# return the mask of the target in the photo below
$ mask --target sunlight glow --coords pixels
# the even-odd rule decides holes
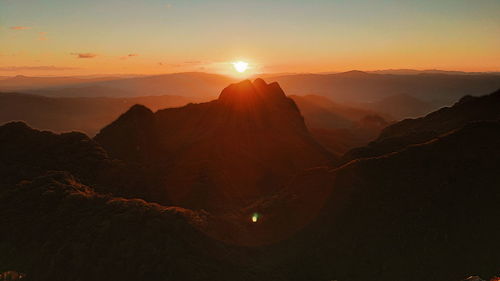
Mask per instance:
[[[248,63],[243,61],[232,62],[234,68],[237,72],[241,73],[245,72],[248,68]]]

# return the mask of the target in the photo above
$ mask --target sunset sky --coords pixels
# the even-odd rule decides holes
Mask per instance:
[[[290,72],[318,72],[399,68],[460,70],[471,71],[500,71],[500,0],[368,0],[364,1],[318,0],[244,0],[84,0],[0,0],[0,76],[25,75],[145,74],[199,71],[233,74],[231,62],[240,60],[248,62],[252,73]]]

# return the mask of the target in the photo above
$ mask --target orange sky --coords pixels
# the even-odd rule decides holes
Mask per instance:
[[[500,1],[486,0],[469,1],[465,0],[415,1],[376,0],[368,1],[314,0],[310,1],[288,0],[263,1],[221,0],[207,1],[115,0],[98,1],[26,0],[22,1],[0,0],[0,76],[27,75],[150,74],[195,71],[211,72],[235,75],[231,62],[241,60],[249,62],[251,69],[245,74],[281,72],[327,72],[331,71],[393,69],[401,68],[476,71],[499,71],[500,65]]]

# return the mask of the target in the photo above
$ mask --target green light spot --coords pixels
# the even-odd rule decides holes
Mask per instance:
[[[260,216],[258,213],[253,213],[251,220],[252,218],[252,222],[256,223],[258,220]]]

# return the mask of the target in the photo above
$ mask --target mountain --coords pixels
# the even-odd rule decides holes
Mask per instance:
[[[0,80],[0,91],[7,92],[22,92],[51,97],[124,97],[157,96],[164,95],[181,96],[193,99],[211,99],[217,96],[220,90],[230,83],[236,80],[222,75],[197,72],[190,72],[188,73],[178,73],[148,76],[129,77],[87,78],[65,77],[45,77],[41,78],[33,77],[16,77],[5,80]]]
[[[414,119],[407,119],[385,128],[377,139],[365,147],[354,149],[344,156],[344,161],[347,161],[358,158],[378,156],[394,151],[396,151],[409,145],[428,141],[438,136],[459,128],[472,121],[489,120],[498,120],[500,117],[500,90],[485,96],[478,97],[466,96],[461,99],[451,107],[445,107],[420,118]]]
[[[197,72],[190,72],[186,73],[179,73],[139,77],[109,81],[105,81],[88,84],[90,86],[97,86],[130,92],[129,96],[139,96],[174,95],[195,98],[202,98],[204,99],[216,97],[220,90],[230,83],[235,82],[235,79],[216,74]]]
[[[299,96],[293,95],[291,97],[296,103],[305,119],[305,122],[312,134],[320,143],[336,155],[341,156],[352,148],[366,145],[370,141],[375,139],[383,128],[388,125],[390,116],[381,114],[371,110],[354,107],[350,105],[336,103],[325,97],[314,95]]]
[[[38,129],[51,130],[56,132],[79,131],[83,132],[91,136],[95,135],[101,128],[110,123],[134,104],[142,104],[156,110],[163,108],[182,106],[196,100],[178,96],[148,96],[132,98],[50,98],[36,95],[17,93],[0,93],[0,124],[11,121],[20,120],[26,122],[31,126]]]
[[[412,96],[404,94],[399,94],[397,95],[389,96],[373,102],[365,103],[356,103],[356,106],[367,110],[371,110],[375,111],[380,112],[397,120],[402,120],[408,118],[413,118],[428,114],[429,113],[436,109],[434,103],[426,102]]]
[[[89,78],[67,77],[31,77],[22,75],[18,75],[13,77],[7,77],[0,80],[0,91],[16,91],[23,90],[44,88],[51,87],[56,87],[73,86],[101,81],[111,80],[118,79],[113,77],[101,77]]]
[[[304,74],[273,76],[269,78],[279,83],[288,95],[305,95],[312,94],[324,96],[341,103],[374,102],[386,97],[397,95],[403,93],[434,105],[433,111],[441,106],[449,105],[464,95],[470,95],[477,96],[500,88],[500,74],[473,74],[469,75],[453,74],[432,74],[401,75],[369,73],[358,71],[349,71],[349,72],[329,74]]]
[[[306,168],[331,164],[336,159],[316,142],[310,134],[296,105],[291,98],[287,98],[277,83],[268,84],[261,79],[257,79],[253,83],[248,80],[228,86],[221,93],[218,99],[207,103],[191,104],[183,107],[160,110],[155,113],[142,106],[135,106],[97,134],[95,140],[99,143],[115,158],[131,161],[141,161],[155,166],[164,171],[165,185],[173,188],[165,189],[176,205],[213,210],[244,205],[261,195],[275,191],[296,172]]]
[[[291,95],[290,98],[292,98],[300,109],[305,119],[306,125],[311,128],[337,129],[342,128],[349,128],[366,116],[379,114],[375,111],[359,108],[344,104],[336,103],[329,98],[317,95],[307,95],[303,96]],[[383,116],[381,117],[389,118],[389,116]]]
[[[327,97],[337,102],[348,103],[375,102],[386,97],[398,95],[402,93],[433,105],[432,110],[449,105],[464,95],[480,95],[500,88],[500,75],[496,73],[463,73],[432,71],[419,72],[402,75],[357,71],[316,74],[265,74],[266,79],[277,81],[288,95],[319,95]],[[147,76],[127,77],[12,77],[0,80],[0,91],[7,92],[25,92],[47,96],[68,97],[127,97],[165,95],[184,96],[190,98],[212,99],[217,97],[221,89],[230,83],[235,83],[236,79],[216,74],[189,72]]]
[[[438,74],[461,75],[473,75],[490,74],[499,75],[500,73],[498,72],[475,72],[453,71],[446,70],[432,69],[420,70],[410,69],[384,69],[386,70],[382,70],[370,71],[370,73],[383,74],[405,75],[426,74]]]
[[[206,280],[210,281],[313,280],[461,280],[470,275],[497,276],[500,229],[496,226],[500,213],[500,174],[498,170],[500,130],[498,92],[480,97],[464,97],[452,107],[439,110],[419,119],[401,121],[385,129],[379,139],[402,138],[388,149],[370,157],[357,158],[341,166],[325,165],[331,158],[312,138],[294,102],[285,96],[278,84],[258,80],[236,83],[224,89],[217,100],[154,112],[144,106],[136,105],[99,133],[94,140],[81,133],[55,133],[35,130],[18,121],[0,127],[0,269],[25,273],[27,280]],[[179,202],[194,209],[178,207]],[[409,138],[421,134],[426,138]]]

